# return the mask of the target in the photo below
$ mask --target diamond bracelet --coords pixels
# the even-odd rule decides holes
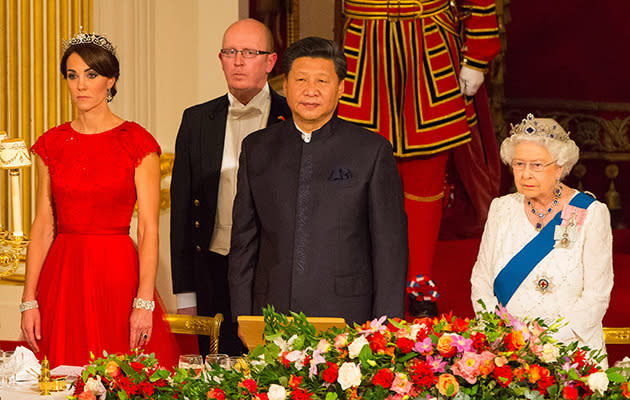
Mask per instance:
[[[152,300],[146,300],[139,298],[134,298],[132,306],[137,309],[145,309],[149,311],[153,311],[155,307],[155,302]]]
[[[19,309],[20,313],[23,313],[25,311],[37,308],[39,308],[38,301],[36,300],[30,300],[32,301],[27,301],[22,303],[19,305]]]

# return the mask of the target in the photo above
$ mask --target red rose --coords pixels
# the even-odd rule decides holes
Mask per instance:
[[[322,374],[322,379],[327,382],[332,383],[333,383],[337,380],[339,368],[340,367],[336,364],[331,362],[327,362],[327,365],[329,367],[325,369]]]
[[[268,395],[264,393],[259,393],[256,397],[255,399],[258,400],[268,400]]]
[[[481,332],[476,332],[471,335],[471,339],[473,340],[473,348],[479,352],[481,352],[486,349],[488,348],[488,344],[486,336]]]
[[[464,332],[468,329],[469,325],[469,319],[455,318],[455,320],[452,324],[453,331],[459,333]]]
[[[500,367],[496,367],[493,372],[493,376],[500,385],[506,388],[512,380],[513,375],[511,369],[508,364]]]
[[[542,396],[543,394],[543,396],[547,394],[547,390],[548,388],[556,383],[555,377],[552,375],[550,376],[546,376],[542,378],[539,380],[537,389]]]
[[[257,382],[252,379],[244,379],[239,385],[239,386],[244,388],[251,393],[256,393],[257,389],[257,384],[255,383]]]
[[[380,351],[384,351],[386,349],[387,343],[387,339],[379,332],[375,332],[375,333],[371,335],[367,338],[370,347],[373,352],[376,353]]]
[[[388,331],[394,333],[398,331],[400,329],[398,328],[390,322],[388,322],[387,327]],[[393,320],[399,323],[401,322],[400,318],[394,318]]]
[[[140,372],[143,370],[144,366],[142,363],[136,362],[132,362],[129,364],[136,372]]]
[[[577,400],[578,396],[578,390],[574,387],[569,386],[565,386],[563,389],[563,398],[567,400]]]
[[[396,343],[397,347],[401,350],[402,353],[406,354],[410,352],[413,349],[414,343],[413,341],[405,337],[400,337],[402,338],[397,339]]]
[[[386,389],[390,388],[394,378],[394,374],[393,371],[387,368],[383,368],[378,371],[373,378],[371,382],[375,385],[378,385]]]

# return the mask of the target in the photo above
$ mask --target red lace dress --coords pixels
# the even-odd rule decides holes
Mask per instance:
[[[56,235],[42,268],[38,284],[37,299],[40,307],[42,326],[39,357],[47,356],[51,365],[83,365],[89,363],[90,351],[99,358],[105,351],[112,353],[129,351],[130,314],[139,279],[138,253],[129,235],[129,226],[136,200],[134,177],[135,169],[146,155],[155,152],[160,153],[160,147],[150,133],[134,122],[125,122],[114,129],[97,134],[82,134],[72,129],[69,122],[51,129],[39,138],[30,150],[40,156],[49,169],[53,207],[56,221]],[[151,340],[145,348],[145,352],[155,352],[162,365],[170,367],[176,365],[179,351],[175,340],[163,318],[164,312],[156,300]]]

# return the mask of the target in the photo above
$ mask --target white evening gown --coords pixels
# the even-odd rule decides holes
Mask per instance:
[[[562,316],[569,325],[561,329],[555,337],[566,344],[576,340],[592,349],[605,349],[602,320],[608,307],[613,281],[612,252],[612,236],[609,211],[603,203],[595,201],[588,207],[586,217],[571,247],[567,249],[555,248],[532,270],[507,304],[507,311],[518,317],[542,317],[549,325]],[[476,312],[482,308],[476,301],[482,299],[488,310],[493,310],[498,301],[493,292],[494,279],[513,256],[517,253],[538,233],[528,220],[524,208],[524,196],[518,192],[492,200],[478,255],[471,277],[471,298]],[[540,280],[547,280],[549,287],[543,292],[539,287]]]

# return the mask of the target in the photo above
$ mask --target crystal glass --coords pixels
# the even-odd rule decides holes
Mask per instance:
[[[205,366],[206,370],[211,370],[214,366],[218,366],[224,369],[230,369],[230,360],[228,354],[207,354],[205,361]]]
[[[179,362],[178,367],[184,369],[188,369],[193,368],[198,374],[203,368],[203,360],[201,355],[197,354],[183,354],[179,356]]]
[[[0,360],[0,387],[7,387],[15,382],[15,376],[17,372],[17,365],[16,361],[13,357],[13,351],[3,351]]]

